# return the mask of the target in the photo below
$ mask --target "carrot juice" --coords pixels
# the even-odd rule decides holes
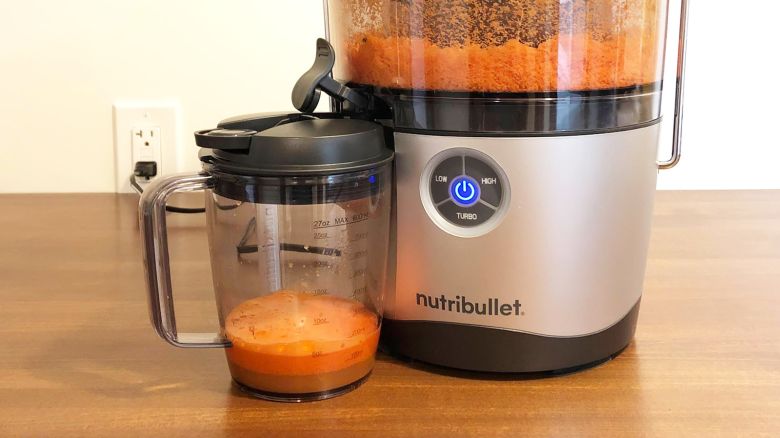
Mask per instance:
[[[326,391],[349,385],[366,376],[372,369],[379,336],[379,323],[377,315],[357,301],[330,295],[317,295],[284,290],[245,301],[231,311],[225,321],[225,335],[233,345],[225,350],[232,377],[239,383],[256,390],[275,393],[298,394]]]

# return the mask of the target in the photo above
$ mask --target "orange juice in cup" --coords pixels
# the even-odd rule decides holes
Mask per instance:
[[[356,301],[331,295],[317,295],[284,290],[245,301],[231,311],[225,321],[225,336],[233,345],[225,350],[233,379],[247,391],[260,390],[267,393],[300,394],[337,390],[361,381],[372,369],[379,336],[379,323],[377,315]]]

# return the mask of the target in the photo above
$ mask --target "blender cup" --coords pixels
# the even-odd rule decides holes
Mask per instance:
[[[360,120],[322,119],[299,115],[228,120],[219,129],[196,132],[197,144],[205,148],[201,154],[204,171],[200,174],[159,179],[142,196],[140,213],[152,322],[160,337],[179,347],[224,347],[232,378],[243,391],[261,398],[282,401],[320,400],[347,392],[362,383],[372,370],[381,324],[389,238],[392,151],[386,148],[381,126]],[[218,334],[180,333],[176,330],[165,225],[165,201],[176,191],[204,190],[212,275],[221,330]]]

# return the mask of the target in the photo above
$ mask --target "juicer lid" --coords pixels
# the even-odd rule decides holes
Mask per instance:
[[[201,161],[213,165],[216,170],[243,175],[274,175],[283,176],[339,174],[373,168],[392,160],[393,151],[386,147],[384,130],[381,125],[364,120],[337,118],[332,114],[315,115],[291,114],[263,115],[259,114],[232,118],[220,122],[217,129],[204,130],[195,132],[196,144],[203,149],[200,154]]]

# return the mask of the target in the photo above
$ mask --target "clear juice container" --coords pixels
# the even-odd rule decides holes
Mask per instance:
[[[221,129],[199,132],[199,143],[209,148],[202,157],[205,166],[202,174],[163,178],[145,192],[141,201],[141,218],[153,324],[162,337],[176,346],[224,347],[232,378],[242,390],[259,397],[285,401],[324,399],[347,391],[359,385],[372,370],[381,326],[389,233],[392,152],[385,147],[380,126],[376,124],[354,120],[318,120],[313,118],[274,125],[266,129],[268,121],[247,122],[256,129]],[[184,334],[176,331],[170,280],[165,223],[165,202],[174,191],[204,190],[212,274],[221,328],[216,334]]]

